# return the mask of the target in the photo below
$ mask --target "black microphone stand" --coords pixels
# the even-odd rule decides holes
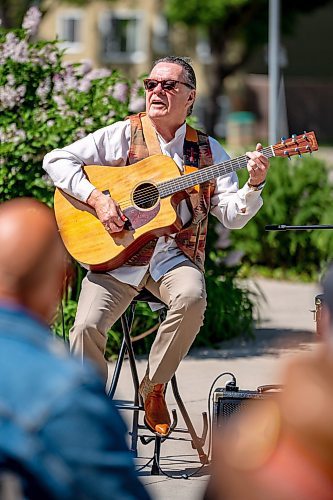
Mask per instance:
[[[277,231],[296,230],[306,230],[327,229],[333,229],[333,225],[289,225],[281,224],[279,225],[266,225],[265,228],[266,231]]]

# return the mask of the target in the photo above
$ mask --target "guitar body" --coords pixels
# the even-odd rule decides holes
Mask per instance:
[[[94,186],[117,201],[128,220],[123,231],[113,234],[109,234],[97,217],[95,211],[85,203],[81,202],[60,190],[56,189],[54,201],[55,214],[60,234],[67,249],[74,258],[94,271],[104,271],[111,270],[123,264],[143,246],[154,238],[176,232],[181,228],[181,223],[176,213],[176,209],[181,197],[171,196],[164,198],[160,198],[156,185],[181,176],[175,161],[164,155],[154,155],[133,165],[120,167],[100,166],[88,166],[84,167],[85,174]]]

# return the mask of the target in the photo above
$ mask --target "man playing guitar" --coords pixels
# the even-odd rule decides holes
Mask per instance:
[[[247,153],[249,178],[246,184],[239,190],[237,175],[233,172],[201,184],[198,191],[188,189],[176,209],[182,223],[182,229],[168,237],[162,236],[149,242],[122,265],[106,272],[89,271],[83,281],[75,323],[70,332],[71,352],[83,359],[89,358],[95,362],[106,380],[108,375],[107,364],[104,355],[107,339],[107,332],[142,288],[146,288],[168,306],[167,317],[160,326],[150,352],[147,372],[139,388],[145,404],[145,420],[149,429],[167,435],[170,424],[170,418],[164,397],[164,385],[171,379],[181,361],[188,351],[203,322],[206,300],[204,273],[204,258],[208,213],[213,213],[225,227],[233,229],[242,227],[255,215],[262,205],[261,190],[264,184],[269,163],[258,143],[256,151]],[[228,160],[228,155],[216,140],[186,125],[186,118],[191,112],[196,96],[196,79],[193,69],[185,58],[169,56],[156,61],[149,76],[144,82],[146,93],[146,114],[142,113],[103,128],[62,149],[57,149],[46,155],[43,165],[57,188],[91,207],[108,233],[114,236],[124,231],[127,219],[112,192],[105,194],[89,181],[82,168],[87,165],[121,166],[133,164],[157,152],[172,158],[182,174],[190,166],[198,169]]]

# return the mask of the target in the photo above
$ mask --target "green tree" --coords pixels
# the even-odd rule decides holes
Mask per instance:
[[[212,134],[218,115],[218,97],[223,91],[224,80],[243,66],[257,47],[266,43],[268,39],[268,0],[186,0],[166,0],[166,12],[171,22],[181,22],[189,27],[196,27],[206,35],[211,49],[211,63],[207,68],[207,81],[209,88],[207,111],[207,121],[206,126],[208,133]],[[281,28],[283,33],[292,33],[299,15],[305,12],[309,12],[330,2],[332,0],[319,0],[315,2],[308,0],[295,0],[291,2],[287,0],[281,0]]]

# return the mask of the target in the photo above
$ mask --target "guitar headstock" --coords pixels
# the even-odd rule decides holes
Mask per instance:
[[[272,146],[275,156],[285,157],[289,157],[295,155],[301,155],[306,153],[310,153],[318,150],[318,145],[315,134],[312,130],[311,132],[305,132],[299,135],[293,134],[290,138],[286,139],[282,138],[281,142],[273,146]]]

